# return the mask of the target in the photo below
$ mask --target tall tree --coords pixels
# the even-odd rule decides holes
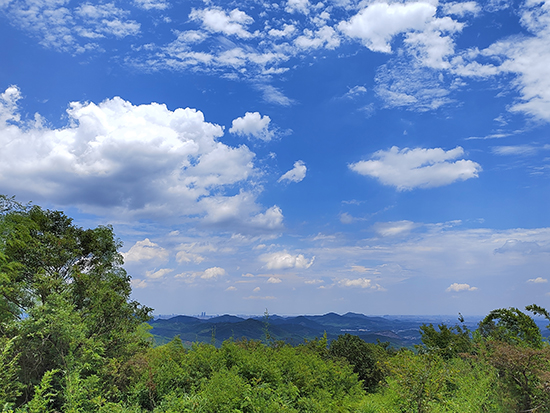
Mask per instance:
[[[71,401],[70,390],[75,389],[74,384],[86,381],[100,387],[103,395],[117,394],[113,384],[118,366],[144,344],[137,333],[138,327],[150,318],[150,309],[130,299],[130,278],[122,267],[123,260],[118,250],[121,245],[110,226],[100,226],[94,229],[84,229],[77,226],[63,212],[44,210],[37,206],[21,206],[11,198],[2,197],[0,204],[0,333],[7,339],[18,337],[16,348],[20,366],[20,378],[26,389],[20,401],[30,400],[34,389],[48,371],[60,370],[60,374],[52,375],[52,383],[65,391],[57,404]]]

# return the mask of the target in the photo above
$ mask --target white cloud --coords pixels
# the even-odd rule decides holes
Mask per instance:
[[[547,46],[550,40],[550,9],[547,2],[535,1],[527,1],[522,9],[520,22],[532,35],[512,36],[496,42],[483,50],[471,49],[453,58],[453,72],[462,76],[481,77],[495,76],[501,74],[507,75],[511,74],[517,77],[510,82],[519,92],[519,99],[513,104],[509,106],[509,111],[524,113],[536,119],[550,122],[550,79],[547,75],[547,69],[550,64],[550,50]]]
[[[236,291],[237,289],[237,288],[233,286],[229,286],[231,287],[226,288],[226,291]]]
[[[260,291],[262,289],[259,287],[257,287],[253,289],[253,293],[254,291],[255,293]]]
[[[149,71],[153,69],[165,69],[173,71],[201,70],[207,73],[223,73],[232,78],[244,77],[256,80],[258,75],[270,76],[276,74],[284,73],[288,68],[279,67],[279,64],[289,59],[290,55],[270,48],[263,51],[259,51],[247,45],[238,46],[234,43],[226,39],[224,41],[218,38],[217,41],[223,43],[224,47],[212,47],[211,42],[207,49],[193,50],[194,44],[203,43],[208,37],[204,31],[189,30],[191,31],[179,32],[176,40],[161,48],[153,50],[153,53],[135,58],[132,63],[135,67]],[[287,98],[275,88],[257,88],[263,91],[265,100],[275,103],[285,105],[290,104],[291,100]]]
[[[172,269],[164,268],[166,269],[162,269],[155,271],[146,271],[146,277],[152,279],[159,279],[172,272],[174,270]]]
[[[384,237],[388,237],[400,235],[408,233],[413,229],[418,226],[415,222],[404,220],[403,221],[389,222],[379,222],[374,225],[374,229],[378,235]]]
[[[349,91],[343,96],[349,98],[354,98],[366,93],[367,93],[367,91],[366,87],[359,85],[358,85],[349,89]]]
[[[277,298],[273,296],[251,296],[253,295],[247,297],[243,297],[243,299],[248,300],[273,300]]]
[[[206,212],[203,222],[207,225],[213,225],[219,228],[224,228],[241,233],[249,233],[271,231],[280,231],[283,227],[283,218],[282,210],[276,206],[269,208],[263,213],[258,211],[259,208],[255,202],[255,196],[250,193],[242,192],[240,194],[230,197],[214,196],[200,200],[199,203]]]
[[[88,25],[93,21],[93,29],[96,34],[109,34],[119,38],[137,35],[140,30],[140,24],[134,21],[129,21],[121,19],[127,12],[121,9],[116,8],[113,4],[106,4],[94,5],[86,2],[75,10],[75,14],[82,18]],[[77,25],[76,30],[81,29]]]
[[[450,93],[449,87],[444,84],[442,76],[433,70],[411,62],[406,59],[400,58],[379,67],[375,79],[376,84],[375,91],[378,96],[385,102],[386,107],[403,107],[415,111],[425,111],[434,110],[442,106],[447,105],[453,102],[449,97]]]
[[[205,279],[216,279],[219,277],[226,275],[226,270],[220,267],[213,267],[205,270],[200,277],[200,278]]]
[[[129,36],[134,36],[140,33],[140,23],[128,19],[129,11],[117,7],[112,3],[96,4],[84,3],[72,8],[65,1],[51,1],[43,0],[27,1],[23,0],[10,2],[4,5],[4,12],[13,24],[39,38],[39,42],[44,46],[52,49],[74,53],[81,53],[92,50],[102,50],[95,41],[104,37],[114,37],[119,39]]]
[[[276,277],[269,277],[267,281],[267,283],[277,284],[282,282],[282,280],[280,278]]]
[[[216,280],[220,277],[227,275],[225,269],[218,267],[212,267],[202,271],[186,272],[177,274],[174,278],[183,278],[184,282],[189,283],[193,283],[197,281],[197,279],[210,280]]]
[[[147,238],[142,241],[138,241],[132,246],[128,252],[122,254],[124,258],[125,262],[138,262],[148,260],[154,260],[165,261],[168,259],[169,253],[167,250],[161,247],[157,244],[152,242]]]
[[[477,287],[472,287],[468,284],[465,284],[453,283],[445,290],[448,292],[458,292],[469,291],[473,291],[477,290]]]
[[[261,116],[259,112],[247,112],[244,117],[238,117],[232,121],[232,126],[228,131],[241,136],[245,136],[249,138],[253,137],[265,141],[270,141],[276,133],[268,128],[271,120],[269,116],[265,115]]]
[[[197,30],[189,30],[185,31],[177,32],[177,38],[176,42],[178,42],[181,46],[185,47],[186,44],[200,43],[205,40],[209,36],[205,32]]]
[[[179,251],[176,255],[176,261],[181,264],[182,263],[189,263],[194,262],[195,264],[199,264],[205,260],[206,259],[202,256],[198,254],[191,253],[184,251]]]
[[[291,182],[300,182],[304,179],[306,175],[307,169],[304,162],[299,160],[294,163],[294,167],[281,176],[278,180],[278,182],[286,181]]]
[[[379,179],[382,184],[394,186],[400,191],[418,188],[431,188],[450,184],[456,181],[477,177],[481,169],[480,165],[472,161],[463,159],[454,162],[450,162],[463,155],[465,151],[460,147],[446,151],[440,148],[428,149],[417,148],[413,149],[406,148],[401,150],[395,146],[387,151],[378,151],[373,155],[373,159],[348,165],[350,169],[362,175],[369,176]]]
[[[309,279],[304,281],[305,284],[313,285],[317,284],[321,284],[325,281],[318,279]]]
[[[294,255],[284,251],[282,252],[278,252],[267,254],[262,255],[260,258],[261,261],[265,262],[265,269],[288,269],[292,268],[303,269],[308,269],[313,264],[315,257],[312,257],[311,260],[306,259],[303,254]]]
[[[346,287],[356,287],[364,289],[369,289],[379,291],[385,291],[385,289],[378,284],[373,282],[371,279],[364,278],[350,279],[345,278],[338,281],[338,285]]]
[[[389,53],[391,49],[390,43],[394,35],[405,32],[415,30],[422,30],[433,19],[436,12],[436,7],[431,3],[419,1],[418,2],[400,3],[396,3],[390,4],[382,2],[374,3],[369,5],[348,21],[341,22],[337,27],[349,37],[360,39],[366,47],[374,51]]]
[[[330,49],[334,49],[340,45],[340,39],[333,28],[328,26],[324,26],[314,32],[308,29],[303,30],[303,34],[294,40],[295,45],[302,49],[317,49],[323,47]]]
[[[257,87],[263,94],[263,99],[267,102],[277,104],[283,106],[288,106],[293,105],[294,101],[286,96],[278,89],[271,85],[258,85]]]
[[[192,262],[196,264],[199,264],[207,258],[200,254],[207,253],[216,252],[218,249],[209,243],[203,243],[195,242],[193,243],[182,244],[178,246],[179,251],[176,255],[176,261],[181,264],[182,263],[188,264]]]
[[[547,283],[548,281],[547,279],[540,277],[539,277],[532,279],[528,279],[527,282],[530,283],[540,284],[543,283]]]
[[[535,155],[539,148],[529,145],[515,145],[513,146],[500,146],[491,148],[492,152],[498,155]]]
[[[339,214],[339,216],[340,222],[343,224],[351,224],[356,221],[356,218],[354,217],[350,214],[346,212]]]
[[[511,254],[530,255],[537,254],[543,252],[550,253],[550,247],[542,248],[537,242],[531,241],[524,241],[516,239],[509,239],[499,248],[495,249],[494,253],[501,254]]]
[[[238,9],[233,10],[228,14],[223,10],[215,8],[210,9],[199,10],[195,9],[189,15],[191,20],[201,21],[204,28],[212,32],[221,33],[228,35],[235,35],[241,38],[249,38],[255,36],[244,28],[253,22],[253,18],[249,16],[244,12]]]
[[[277,38],[286,38],[291,36],[296,32],[296,28],[294,25],[290,24],[284,24],[282,30],[275,29],[271,29],[268,31],[268,35]]]
[[[220,126],[206,122],[201,112],[191,108],[170,110],[165,105],[154,103],[136,106],[118,97],[105,100],[101,104],[73,102],[68,110],[69,125],[58,129],[50,129],[37,122],[18,122],[19,116],[16,103],[21,94],[16,87],[10,87],[0,97],[0,171],[4,191],[18,193],[38,201],[46,199],[59,205],[76,204],[84,211],[128,218],[132,214],[149,216],[192,215],[204,217],[205,223],[226,222],[232,217],[258,231],[265,225],[272,230],[282,224],[282,212],[275,206],[264,211],[256,203],[257,189],[255,193],[249,191],[254,178],[259,175],[253,164],[254,154],[245,146],[231,147],[216,140],[224,134]],[[242,188],[237,196],[224,196],[224,187]],[[239,213],[223,215],[229,205]],[[217,206],[222,206],[221,211],[214,211]]]
[[[441,5],[443,13],[448,14],[456,15],[462,17],[466,15],[471,14],[475,16],[481,12],[481,8],[477,2],[473,1],[467,1],[465,2],[453,2],[445,3]]]
[[[131,285],[132,289],[142,289],[147,287],[148,285],[146,281],[141,279],[132,279],[131,281]]]
[[[520,94],[520,101],[510,107],[511,111],[525,113],[535,118],[550,122],[550,79],[547,75],[547,69],[550,64],[550,51],[547,46],[550,39],[550,24],[535,37],[518,40],[514,39],[496,43],[486,50],[483,54],[507,59],[500,66],[501,71],[517,74],[517,78],[514,83]]]
[[[288,0],[285,9],[288,13],[292,13],[299,12],[307,15],[309,12],[310,5],[309,0]]]
[[[164,10],[168,8],[170,4],[163,0],[134,0],[134,2],[138,7],[143,9],[146,10]]]

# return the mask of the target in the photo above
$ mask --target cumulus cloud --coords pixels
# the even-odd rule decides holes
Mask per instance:
[[[315,31],[308,29],[304,29],[303,34],[295,39],[294,44],[302,49],[317,49],[323,47],[327,49],[334,49],[340,45],[340,39],[335,30],[332,27],[324,26]]]
[[[212,267],[202,271],[186,272],[175,275],[175,278],[181,278],[187,283],[193,283],[197,281],[197,279],[207,280],[211,281],[216,280],[220,277],[227,275],[225,269],[220,267]]]
[[[9,87],[0,97],[0,176],[5,192],[15,192],[36,200],[44,199],[62,205],[73,204],[88,212],[111,214],[146,214],[150,216],[190,215],[201,216],[209,224],[231,219],[231,213],[224,215],[228,208],[240,211],[232,216],[238,218],[239,222],[258,230],[264,225],[271,229],[280,227],[283,213],[275,206],[264,211],[256,202],[257,193],[250,190],[252,180],[257,173],[253,164],[254,154],[246,146],[232,147],[217,141],[224,133],[220,126],[206,122],[201,112],[191,108],[170,110],[165,105],[154,103],[136,106],[118,97],[97,104],[89,102],[72,102],[68,110],[69,125],[58,129],[52,129],[42,126],[42,122],[21,122],[17,107],[20,91],[15,87]],[[224,196],[224,187],[241,188],[240,193],[234,196]],[[221,211],[214,211],[220,205]]]
[[[306,175],[307,169],[304,162],[299,160],[294,163],[294,167],[281,176],[278,180],[278,182],[286,181],[291,182],[300,182],[304,179]]]
[[[309,10],[310,6],[309,0],[288,0],[285,9],[288,13],[293,13],[297,12],[305,14],[309,14]]]
[[[463,159],[451,162],[455,159],[463,155],[465,151],[460,147],[446,151],[440,148],[428,149],[417,148],[413,149],[406,148],[401,150],[395,146],[387,151],[378,151],[373,155],[373,159],[350,164],[349,168],[359,174],[376,178],[384,185],[395,186],[399,191],[442,186],[476,177],[481,170],[480,165],[475,162]]]
[[[477,287],[472,287],[468,284],[465,284],[453,283],[445,290],[448,292],[456,292],[473,291],[477,290]]]
[[[370,279],[365,278],[349,279],[345,278],[338,281],[338,285],[346,287],[355,287],[365,289],[369,289],[379,291],[386,291],[383,287],[376,283],[375,283]]]
[[[473,1],[468,1],[464,2],[453,2],[445,3],[441,5],[443,13],[448,14],[456,15],[462,17],[466,15],[471,14],[475,16],[481,12],[481,6],[477,2]]]
[[[282,282],[282,280],[280,278],[276,277],[269,277],[267,281],[267,283],[277,284]]]
[[[530,283],[539,284],[543,283],[547,283],[548,281],[547,279],[540,277],[539,277],[532,279],[528,279],[527,282]]]
[[[269,129],[269,125],[271,121],[270,117],[266,115],[261,116],[259,112],[247,112],[244,117],[238,117],[232,121],[232,126],[229,130],[230,132],[241,136],[245,136],[250,139],[251,137],[265,141],[270,141],[275,135],[274,131]]]
[[[122,254],[124,258],[125,262],[137,262],[149,260],[153,260],[166,261],[169,255],[169,252],[157,244],[152,242],[147,238],[142,241],[138,241],[132,246],[128,252]]]
[[[196,20],[202,22],[203,27],[212,32],[222,33],[228,35],[235,35],[242,38],[249,38],[254,36],[253,34],[247,31],[245,27],[253,22],[255,20],[239,9],[235,9],[228,13],[218,8],[210,8],[201,10],[193,9],[189,16],[191,20]]]
[[[341,22],[337,27],[349,37],[361,40],[364,45],[373,51],[389,53],[391,50],[390,42],[395,35],[408,31],[424,29],[429,22],[434,18],[436,11],[436,7],[431,3],[419,1],[418,2],[400,3],[396,3],[390,4],[382,2],[373,3],[363,9],[349,20]]]
[[[226,270],[220,267],[213,267],[205,270],[200,277],[203,279],[216,279],[219,277],[226,275]]]
[[[313,257],[309,260],[302,254],[293,255],[285,251],[261,255],[260,260],[265,262],[265,269],[273,269],[277,270],[282,269],[289,269],[294,268],[301,269],[305,269],[309,268],[313,264],[315,257]]]
[[[296,31],[296,27],[294,25],[290,24],[284,24],[282,30],[278,29],[271,29],[268,31],[268,35],[272,37],[279,38],[284,38],[292,36],[295,32]]]
[[[198,201],[206,212],[203,223],[208,226],[214,226],[223,229],[223,228],[241,233],[252,233],[282,230],[284,217],[281,209],[277,206],[270,207],[264,212],[258,212],[258,206],[255,202],[255,196],[246,192],[242,192],[232,197],[214,196]]]

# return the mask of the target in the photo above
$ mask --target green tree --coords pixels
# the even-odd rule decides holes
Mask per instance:
[[[371,343],[367,343],[359,337],[351,334],[347,334],[338,336],[337,340],[332,341],[329,348],[329,355],[334,358],[340,358],[344,359],[352,366],[354,371],[363,382],[364,388],[370,392],[374,392],[380,382],[384,378],[384,373],[382,368],[384,359],[386,359],[386,355],[383,348]]]
[[[123,261],[118,251],[121,245],[110,226],[101,226],[94,229],[83,229],[73,224],[72,220],[61,212],[44,210],[37,206],[20,206],[12,198],[0,197],[0,335],[7,339],[19,336],[14,351],[18,354],[19,379],[26,386],[18,403],[31,400],[37,387],[48,371],[60,371],[50,381],[55,390],[54,408],[59,409],[67,402],[66,408],[102,394],[106,398],[120,397],[114,383],[117,370],[133,353],[149,345],[138,332],[138,327],[149,318],[150,309],[130,300],[130,278],[122,267]],[[72,397],[78,393],[82,396]]]
[[[468,353],[472,351],[472,347],[471,334],[468,328],[464,325],[457,325],[449,327],[445,324],[439,324],[437,329],[431,324],[427,325],[423,324],[420,328],[421,339],[423,344],[420,348],[421,352],[436,353],[446,360],[451,359],[461,353]],[[464,320],[460,314],[459,320],[462,324]]]
[[[539,328],[531,317],[516,308],[503,309],[492,310],[480,323],[478,331],[484,339],[505,342],[515,345],[529,346],[535,348],[541,348],[543,344],[543,340]]]

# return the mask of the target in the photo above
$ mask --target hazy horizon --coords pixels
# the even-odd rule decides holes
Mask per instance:
[[[254,313],[313,314],[358,312],[366,314],[483,315],[498,307],[549,306],[550,206],[550,1],[361,1],[357,0],[205,1],[139,0],[93,3],[83,1],[9,0],[0,2],[0,51],[4,57],[0,70],[0,193],[52,209],[61,209],[83,227],[111,224],[122,242],[125,267],[132,278],[132,298],[154,309],[156,314]]]

